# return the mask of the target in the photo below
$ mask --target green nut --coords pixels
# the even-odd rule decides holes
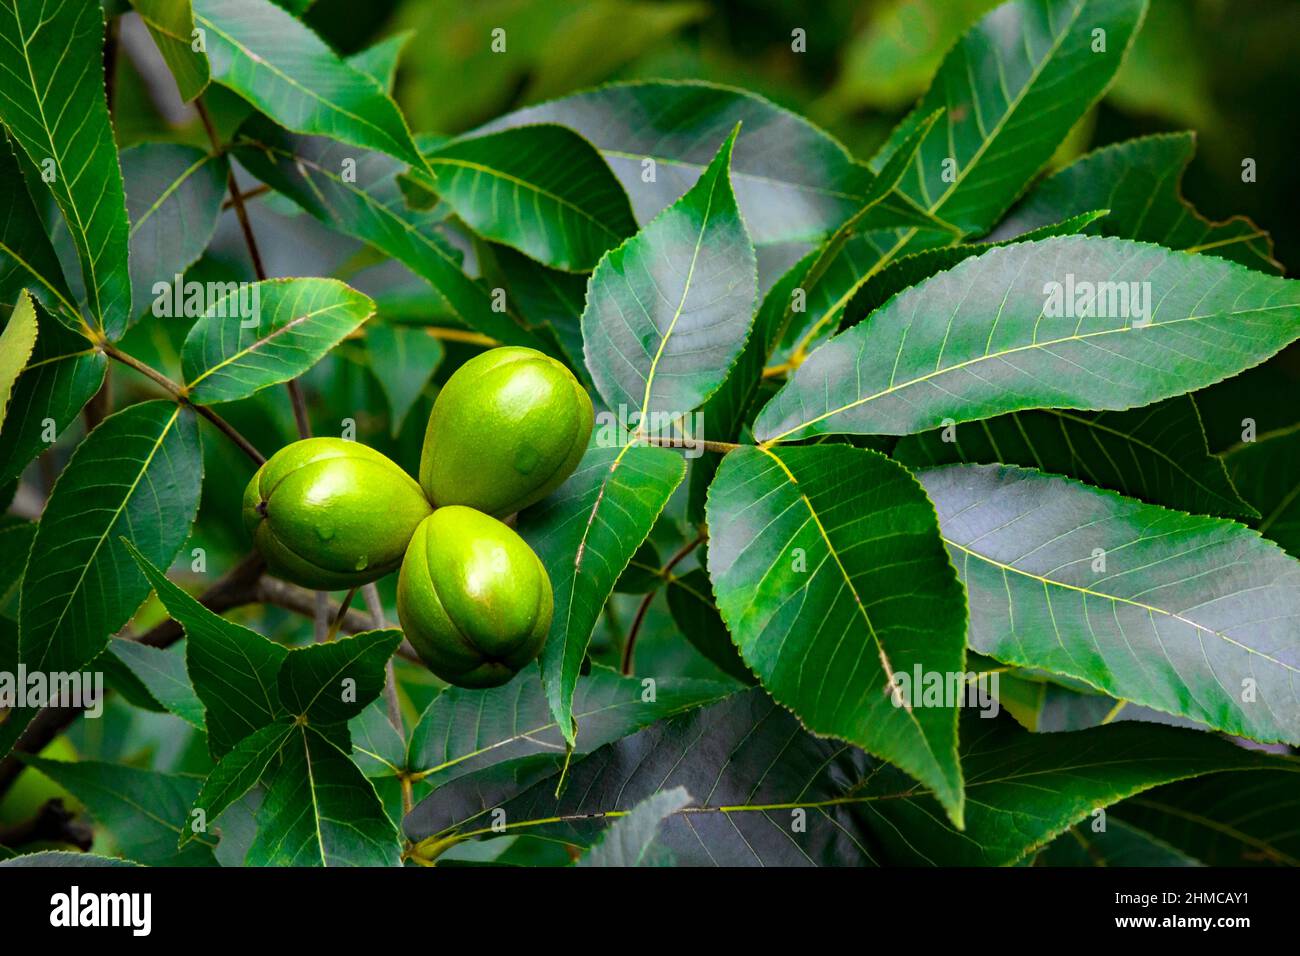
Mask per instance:
[[[537,351],[521,347],[501,347],[480,354],[456,370],[437,397],[428,422],[420,465],[420,482],[435,506],[464,505],[502,518],[546,497],[567,479],[582,458],[593,428],[594,414],[590,397],[565,365]]]
[[[293,443],[274,454],[251,479],[243,499],[243,522],[273,574],[305,587],[322,590],[346,589],[374,581],[398,568],[415,528],[432,510],[419,485],[388,457],[360,443],[333,438],[310,438]]]
[[[553,611],[553,596],[548,574],[535,553],[521,537],[500,521],[467,507],[453,506],[438,509],[420,524],[411,541],[398,578],[397,607],[404,634],[432,672],[444,680],[463,687],[484,688],[504,684],[538,655],[547,637]]]

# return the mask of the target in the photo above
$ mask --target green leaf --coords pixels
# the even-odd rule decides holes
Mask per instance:
[[[112,836],[114,846],[127,858],[146,865],[167,866],[215,866],[211,844],[201,841],[178,853],[177,842],[183,830],[188,830],[188,811],[201,784],[198,778],[160,773],[128,766],[94,761],[66,762],[25,755],[22,761],[37,769],[74,795]]]
[[[611,410],[623,406],[640,416],[634,421],[650,429],[663,416],[672,421],[698,407],[718,388],[745,344],[755,306],[757,262],[732,192],[728,169],[738,130],[733,130],[707,169],[686,194],[639,233],[603,258],[592,275],[582,322],[587,367]]]
[[[398,836],[371,784],[340,747],[312,726],[296,726],[281,749],[282,763],[268,776],[266,795],[257,813],[257,833],[245,862],[251,866],[397,866],[401,860]]]
[[[407,742],[402,731],[395,727],[389,717],[385,700],[377,699],[348,721],[348,729],[351,736],[354,757],[368,777],[393,777],[407,767]]]
[[[204,781],[201,789],[193,800],[193,810],[201,811],[205,819],[214,821],[227,809],[256,785],[291,738],[296,738],[297,727],[290,721],[277,720],[248,735],[225,753]],[[180,838],[182,845],[195,837],[195,833],[188,826]],[[189,819],[195,818],[192,812]]]
[[[548,266],[568,271],[592,270],[601,256],[637,230],[625,191],[595,149],[579,135],[561,126],[545,124],[510,129],[471,138],[456,139],[425,157],[436,176],[437,192],[475,232],[486,238],[509,245]]]
[[[1201,215],[1181,194],[1181,179],[1196,150],[1193,133],[1170,133],[1144,137],[1107,146],[1083,157],[1039,184],[997,227],[992,238],[1008,238],[1089,209],[1108,208],[1109,216],[1092,226],[1088,232],[1156,243],[1169,248],[1224,257],[1264,271],[1279,273],[1284,270],[1272,257],[1272,246],[1267,233],[1244,216],[1213,223]]]
[[[536,552],[550,576],[554,594],[554,612],[550,631],[539,662],[552,713],[570,746],[576,740],[571,718],[575,688],[584,656],[599,615],[618,578],[650,531],[686,471],[682,457],[666,449],[645,446],[599,447],[599,432],[575,472],[557,491],[519,516],[518,531]]]
[[[1262,436],[1255,442],[1243,442],[1229,451],[1224,458],[1231,479],[1241,494],[1262,516],[1256,527],[1261,534],[1278,544],[1293,556],[1300,558],[1300,427]]]
[[[0,516],[0,616],[16,616],[16,602],[11,609],[10,604],[18,595],[31,544],[37,529],[37,522],[25,521],[9,515]],[[5,662],[4,656],[0,654],[0,662]],[[17,664],[17,657],[11,662]]]
[[[310,29],[268,0],[193,0],[195,23],[204,30],[213,81],[226,86],[286,129],[301,133],[326,136],[361,148],[379,150],[418,168],[425,165],[397,105],[374,78],[345,63]]]
[[[506,288],[509,302],[519,313],[530,328],[544,327],[550,331],[573,372],[588,389],[592,387],[590,375],[586,368],[581,323],[589,277],[548,268],[509,247],[479,242],[475,249],[484,280],[494,288]]]
[[[788,359],[792,353],[802,356],[821,330],[836,328],[845,307],[858,287],[874,274],[885,256],[892,233],[880,233],[879,212],[882,201],[886,199],[914,160],[921,141],[941,115],[937,112],[919,123],[880,172],[862,208],[842,224],[820,248],[798,281],[801,294],[797,310],[793,298],[788,300],[780,320],[771,333],[779,345],[774,356],[779,360]],[[935,233],[935,242],[949,241],[955,238],[951,233]]]
[[[675,862],[670,852],[656,844],[663,821],[693,801],[693,797],[681,786],[652,794],[633,807],[625,817],[618,819],[605,831],[600,840],[575,865],[582,867],[672,866]]]
[[[740,656],[714,602],[711,583],[706,572],[697,568],[679,576],[672,576],[667,585],[667,599],[672,617],[681,634],[707,659],[725,674],[747,685],[755,683],[755,678]]]
[[[186,665],[194,690],[204,707],[209,749],[214,759],[219,759],[247,736],[269,724],[283,713],[276,682],[279,669],[289,652],[286,648],[217,615],[165,577],[164,573],[142,555],[134,553],[136,560],[169,615],[184,627],[186,635]]]
[[[299,377],[374,313],[374,301],[337,280],[321,278],[272,279],[223,295],[192,327],[182,348],[182,370],[190,398],[201,405],[245,398],[266,387]]]
[[[1148,867],[1195,867],[1203,864],[1120,820],[1107,817],[1104,831],[1092,829],[1101,821],[1086,821],[1071,828],[1043,849],[1034,859],[1033,866],[1061,867],[1065,866]],[[1227,779],[1240,787],[1240,782],[1227,775],[1220,775],[1220,779]]]
[[[55,310],[63,324],[76,328],[82,321],[56,253],[44,227],[44,220],[26,187],[22,171],[6,135],[0,134],[0,182],[5,185],[0,191],[0,302],[16,302],[24,285],[47,309]]]
[[[349,66],[373,79],[391,97],[399,60],[406,46],[414,35],[414,31],[408,30],[396,33],[383,39],[347,58],[346,62]]]
[[[0,0],[0,55],[5,79],[0,85],[0,119],[47,183],[64,217],[80,263],[91,316],[111,339],[125,330],[131,307],[126,214],[122,182],[105,95],[102,68],[104,14],[97,3],[32,4],[26,0]]]
[[[740,356],[719,388],[700,409],[699,420],[703,427],[703,439],[724,442],[738,442],[751,419],[751,412],[763,380],[763,373],[768,357],[775,348],[779,331],[789,305],[805,274],[820,253],[814,248],[775,282],[765,295],[755,317],[751,333]],[[691,468],[689,511],[692,521],[703,522],[706,494],[722,455],[706,451]]]
[[[406,765],[411,772],[437,789],[453,780],[502,764],[545,758],[544,769],[536,779],[558,772],[564,761],[566,740],[551,712],[545,689],[531,674],[525,674],[503,686],[482,691],[448,688],[427,707],[412,733]],[[652,699],[646,699],[646,688],[639,678],[621,676],[606,668],[594,665],[590,674],[576,680],[571,717],[580,726],[573,755],[580,756],[674,714],[725,695],[728,689],[723,685],[699,680],[667,679],[657,681]]]
[[[291,716],[305,719],[314,724],[332,724],[344,722],[356,716],[383,691],[386,678],[386,664],[401,642],[403,633],[395,628],[365,632],[337,640],[290,650],[279,671],[277,680],[281,703]]]
[[[186,670],[183,655],[167,650],[152,647],[128,640],[114,640],[109,643],[109,653],[126,666],[163,707],[199,730],[205,730],[203,705],[196,694]]]
[[[171,283],[204,252],[215,231],[227,185],[228,162],[224,156],[214,156],[196,148],[178,144],[146,143],[121,151],[121,159],[130,223],[130,270],[136,315],[159,297],[153,290],[155,283],[166,283],[165,302],[172,298]]]
[[[322,222],[340,232],[355,237],[399,261],[428,282],[445,301],[450,312],[465,325],[505,344],[538,347],[538,340],[518,324],[510,313],[496,312],[490,290],[463,273],[459,253],[438,231],[445,225],[445,211],[410,209],[396,177],[407,167],[380,153],[364,153],[325,139],[291,136],[256,118],[241,128],[236,152],[240,160],[253,174],[289,197]],[[346,163],[355,162],[355,176],[343,176]]]
[[[202,456],[194,413],[166,400],[136,404],[105,419],[74,453],[57,482],[46,507],[32,547],[22,587],[20,611],[22,661],[32,670],[71,671],[78,669],[106,647],[109,636],[125,624],[149,592],[149,584],[130,557],[121,537],[125,534],[150,561],[167,565],[187,538],[197,510],[202,476]]]
[[[831,137],[802,118],[746,91],[700,82],[636,82],[611,85],[518,110],[483,126],[482,132],[550,122],[572,128],[600,151],[628,194],[638,222],[645,224],[686,192],[711,164],[715,148],[740,122],[744,133],[736,143],[729,176],[746,226],[756,245],[817,241],[858,210],[874,176]],[[652,167],[654,177],[644,175]]]
[[[971,618],[969,640],[972,649],[1005,662],[1067,675],[1115,697],[1195,720],[1217,729],[1263,741],[1300,742],[1300,564],[1247,528],[1222,519],[1191,516],[1135,501],[1067,479],[1016,468],[961,465],[923,471],[919,476],[938,512],[941,530],[968,591]]]
[[[966,462],[1014,464],[1072,477],[1152,503],[1195,513],[1235,516],[1254,516],[1255,510],[1238,495],[1220,458],[1209,453],[1199,412],[1192,396],[1179,396],[1150,406],[1117,412],[1077,412],[1049,409],[1013,413],[992,419],[902,438],[892,456],[910,467]]]
[[[1300,285],[1210,257],[1194,257],[1146,244],[1100,237],[1063,237],[993,249],[896,296],[868,321],[848,329],[817,350],[761,412],[753,430],[761,441],[780,441],[831,433],[906,434],[1035,407],[1118,411],[1203,387],[1258,364],[1300,335]]]
[[[32,354],[13,387],[9,408],[0,431],[0,484],[17,478],[34,457],[49,448],[54,438],[75,419],[82,408],[99,389],[104,380],[107,358],[83,337],[67,329],[40,304],[36,304],[35,311],[39,332]]]
[[[440,341],[427,334],[426,330],[418,326],[397,325],[389,322],[374,322],[366,330],[366,345],[372,370],[389,405],[390,435],[396,438],[409,411],[429,383],[444,357],[444,349]]]
[[[503,805],[506,835],[532,834],[590,847],[613,814],[624,813],[655,792],[678,786],[703,797],[664,820],[659,839],[681,866],[830,865],[1004,865],[1018,861],[1097,809],[1164,783],[1228,770],[1296,772],[1295,762],[1248,751],[1210,735],[1176,728],[1121,725],[1069,734],[1031,735],[1007,719],[970,717],[963,722],[962,764],[970,782],[966,829],[955,830],[932,795],[900,771],[853,748],[809,733],[758,688],[659,723],[601,749],[571,769],[569,785],[558,798],[547,780]],[[495,836],[487,815],[496,805],[480,805],[445,831],[412,836],[457,839]],[[459,783],[439,793],[446,800]]]
[[[18,303],[0,335],[0,427],[4,422],[9,400],[16,382],[34,350],[38,334],[38,325],[32,296],[24,290],[20,295]]]
[[[68,851],[43,851],[34,853],[18,855],[6,860],[0,860],[0,867],[17,868],[28,868],[32,867],[49,868],[133,867],[139,865],[129,861],[87,853]]]
[[[708,497],[708,566],[719,608],[742,658],[776,700],[793,711],[810,731],[851,741],[896,764],[938,792],[949,816],[960,826],[963,808],[962,772],[957,759],[957,713],[954,702],[932,707],[891,692],[897,674],[911,678],[914,669],[945,674],[964,673],[965,618],[961,589],[938,534],[934,511],[917,482],[900,466],[873,452],[838,444],[771,451],[746,447],[725,456]]]
[[[1110,810],[1110,825],[1130,826],[1211,866],[1247,866],[1270,865],[1300,866],[1300,835],[1295,827],[1296,811],[1300,801],[1299,780],[1288,770],[1253,773],[1243,779],[1235,775],[1218,775],[1171,784],[1132,797]]]
[[[999,242],[967,243],[927,249],[897,258],[878,271],[872,271],[856,289],[840,314],[839,328],[845,328],[861,321],[905,289],[995,247],[1047,238],[1078,234],[1091,224],[1108,214],[1106,210],[1092,210]],[[837,330],[834,326],[823,326],[820,330],[814,329],[805,338],[804,351],[811,351]]]
[[[132,6],[146,25],[175,80],[182,100],[188,103],[204,92],[210,80],[210,66],[205,52],[194,50],[195,26],[190,0],[130,0]]]
[[[923,208],[970,234],[980,235],[992,227],[1112,81],[1144,16],[1147,0],[1013,0],[996,8],[965,34],[945,58],[929,90],[870,164],[879,170],[921,122],[939,108],[944,110],[943,119],[925,136],[918,158],[901,181],[899,190]],[[1099,33],[1104,39],[1104,49],[1097,49]]]

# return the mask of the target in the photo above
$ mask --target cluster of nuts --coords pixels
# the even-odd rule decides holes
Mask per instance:
[[[244,494],[244,522],[272,573],[302,586],[322,590],[351,588],[374,581],[400,567],[397,592],[398,615],[407,638],[433,673],[452,684],[480,688],[501,685],[540,653],[550,626],[554,601],[547,571],[529,545],[501,520],[549,495],[574,471],[590,439],[594,415],[590,398],[566,366],[531,348],[505,347],[485,352],[465,363],[447,381],[432,409],[423,444],[418,483],[386,456],[359,443],[332,438],[305,439],[281,449],[257,471]]]

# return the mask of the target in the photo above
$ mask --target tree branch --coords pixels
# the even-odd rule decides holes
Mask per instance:
[[[85,852],[90,851],[94,837],[93,828],[84,822],[78,821],[75,814],[65,807],[61,798],[53,798],[43,805],[35,817],[21,823],[0,827],[0,846],[17,847],[36,841],[70,844]]]
[[[621,674],[630,675],[633,670],[633,658],[636,641],[652,600],[657,593],[657,587],[645,595],[639,606],[625,642],[621,662]],[[657,575],[665,581],[670,580],[673,569],[707,539],[706,533],[700,533],[697,537],[683,546],[669,558]]]

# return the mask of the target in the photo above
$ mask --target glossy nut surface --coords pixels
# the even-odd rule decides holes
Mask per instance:
[[[550,580],[538,557],[521,537],[501,522],[471,508],[451,506],[439,509],[421,523],[411,541],[398,580],[397,607],[404,634],[433,673],[444,680],[463,687],[482,688],[503,684],[538,655],[545,641],[554,609]]]
[[[537,351],[521,347],[501,347],[482,353],[464,364],[451,377],[436,399],[426,430],[420,466],[420,482],[435,506],[464,505],[502,518],[550,494],[574,471],[586,448],[595,418],[591,399],[571,372],[561,363]]]
[[[243,499],[243,522],[274,575],[305,587],[324,590],[345,589],[373,581],[398,568],[415,528],[432,510],[418,483],[386,456],[360,443],[334,438],[310,438],[286,446],[269,459],[251,479]]]

